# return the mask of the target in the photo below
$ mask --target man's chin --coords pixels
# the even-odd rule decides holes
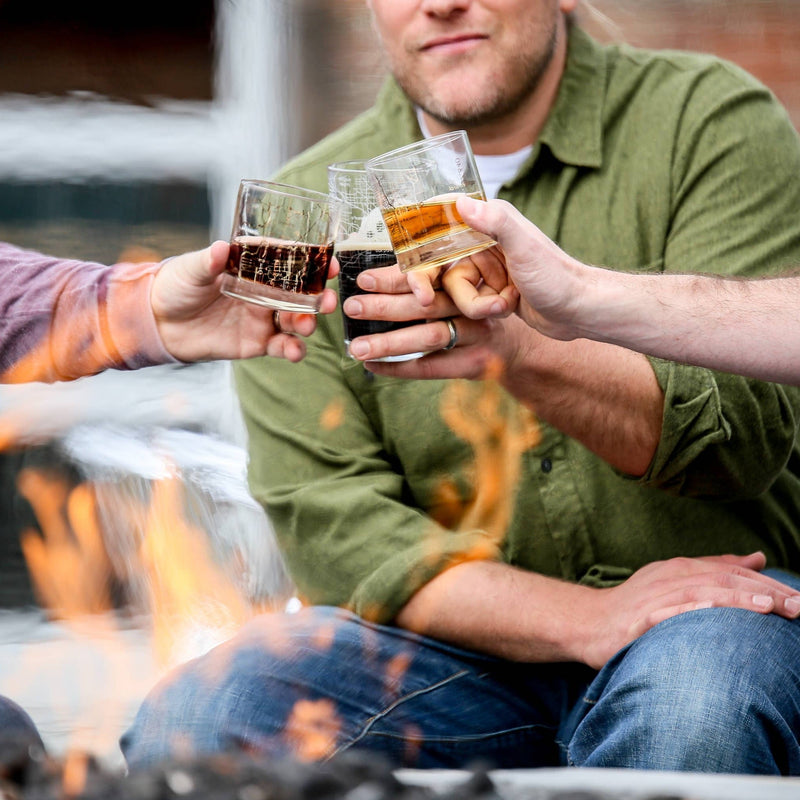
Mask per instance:
[[[414,104],[422,108],[427,115],[449,128],[463,128],[475,121],[484,121],[491,118],[497,112],[497,106],[503,102],[502,96],[498,96],[498,87],[488,76],[495,73],[482,69],[478,70],[470,69],[466,65],[460,70],[441,70],[437,73],[435,65],[429,65],[428,80],[424,82],[413,80],[405,80],[398,75],[397,81]]]
[[[497,114],[494,108],[485,109],[478,106],[462,107],[446,107],[422,108],[426,113],[440,124],[450,130],[467,129],[493,122],[497,119]]]
[[[496,114],[496,104],[493,98],[489,99],[484,96],[477,95],[465,86],[459,90],[445,93],[437,93],[436,97],[419,104],[430,117],[451,128],[461,128],[491,119]]]

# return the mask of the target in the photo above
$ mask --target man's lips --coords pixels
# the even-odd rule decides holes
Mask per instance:
[[[463,34],[438,37],[425,42],[420,48],[420,52],[428,52],[432,51],[445,52],[459,52],[469,49],[477,43],[490,38],[486,35],[477,33],[467,33]]]

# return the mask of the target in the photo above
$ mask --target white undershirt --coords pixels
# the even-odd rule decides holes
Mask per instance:
[[[512,153],[500,155],[475,155],[475,161],[487,198],[495,198],[503,184],[512,180],[516,175],[533,150],[533,144]],[[432,135],[426,125],[421,110],[417,108],[416,113],[419,124],[424,137],[429,139]]]

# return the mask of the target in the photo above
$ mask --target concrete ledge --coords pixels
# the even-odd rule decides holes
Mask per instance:
[[[551,800],[570,794],[573,800],[578,800],[577,793],[585,793],[579,800],[636,800],[678,798],[689,800],[800,800],[800,778],[784,778],[767,776],[729,775],[630,770],[577,768],[545,769],[496,770],[489,773],[499,795],[510,800]],[[444,792],[452,790],[468,780],[472,773],[455,770],[398,770],[395,775],[404,783]]]

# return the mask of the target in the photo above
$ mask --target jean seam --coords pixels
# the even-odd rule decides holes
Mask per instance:
[[[571,755],[571,747],[570,749],[571,737],[569,741],[564,741],[560,738],[556,738],[555,742],[557,746],[563,750],[566,763],[566,766],[576,766],[574,760]],[[586,706],[593,707],[598,703],[597,699],[590,698],[585,693],[580,701],[586,705]]]
[[[459,671],[435,683],[412,692],[396,700],[380,712],[369,718],[359,733],[348,741],[338,746],[325,760],[333,758],[342,752],[348,749],[366,737],[372,727],[379,721],[404,703],[417,697],[428,693],[444,686],[469,674],[469,670],[459,670]]]
[[[522,725],[486,733],[454,737],[440,736],[427,736],[425,742],[447,743],[449,744],[467,742],[476,742],[505,736],[512,734],[530,731],[539,729],[552,730],[554,727],[539,723],[533,723],[526,725]],[[391,739],[402,740],[403,737],[390,732],[379,732],[372,733],[373,736]]]

